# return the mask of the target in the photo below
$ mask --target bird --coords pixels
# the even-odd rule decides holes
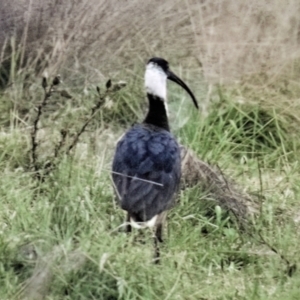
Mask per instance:
[[[121,138],[118,142],[116,147],[112,165],[112,177],[113,183],[117,196],[117,201],[121,208],[127,212],[127,222],[126,231],[131,232],[132,228],[143,228],[147,227],[154,228],[155,262],[159,262],[160,258],[159,243],[163,243],[162,234],[163,225],[168,210],[174,205],[180,184],[181,174],[181,164],[180,147],[175,137],[171,134],[168,119],[167,96],[167,79],[176,83],[186,90],[192,99],[196,108],[198,109],[198,104],[194,95],[187,85],[169,69],[169,64],[165,59],[157,57],[153,57],[146,63],[145,80],[145,88],[149,104],[148,108],[148,112],[143,122],[132,126]]]

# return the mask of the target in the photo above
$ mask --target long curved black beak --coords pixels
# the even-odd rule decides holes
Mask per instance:
[[[182,87],[182,88],[186,90],[191,97],[193,101],[195,106],[198,110],[198,107],[199,109],[197,101],[194,95],[186,84],[178,77],[172,72],[169,69],[167,72],[167,78],[172,81],[176,83]]]

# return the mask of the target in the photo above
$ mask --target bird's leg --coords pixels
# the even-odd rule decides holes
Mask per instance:
[[[158,242],[162,243],[163,242],[162,237],[162,223],[158,224],[156,228],[155,237],[157,238]]]
[[[154,245],[155,249],[154,258],[154,262],[155,264],[159,264],[160,262],[160,251],[158,243],[158,241],[157,237],[154,237]]]
[[[155,231],[154,242],[155,253],[154,258],[154,262],[155,264],[159,264],[160,262],[160,254],[159,243],[161,243],[163,242],[162,237],[162,224],[158,224]]]
[[[132,231],[132,227],[130,223],[130,216],[128,212],[127,214],[126,223],[127,221],[126,229],[126,233],[130,233]]]

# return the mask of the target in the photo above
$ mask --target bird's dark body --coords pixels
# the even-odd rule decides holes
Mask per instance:
[[[124,135],[117,145],[112,168],[113,172],[112,177],[119,196],[120,206],[127,211],[130,217],[137,222],[144,222],[149,220],[155,216],[170,208],[174,202],[174,198],[179,187],[181,174],[181,162],[179,145],[175,139],[169,131],[157,126],[143,123],[135,125]],[[124,176],[116,174],[120,172]]]

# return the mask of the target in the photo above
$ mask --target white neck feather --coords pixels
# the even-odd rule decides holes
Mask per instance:
[[[162,70],[162,68],[153,63],[149,63],[146,68],[145,77],[145,84],[146,92],[155,96],[157,96],[163,100],[165,102],[166,102],[167,96],[167,77],[166,73]]]

